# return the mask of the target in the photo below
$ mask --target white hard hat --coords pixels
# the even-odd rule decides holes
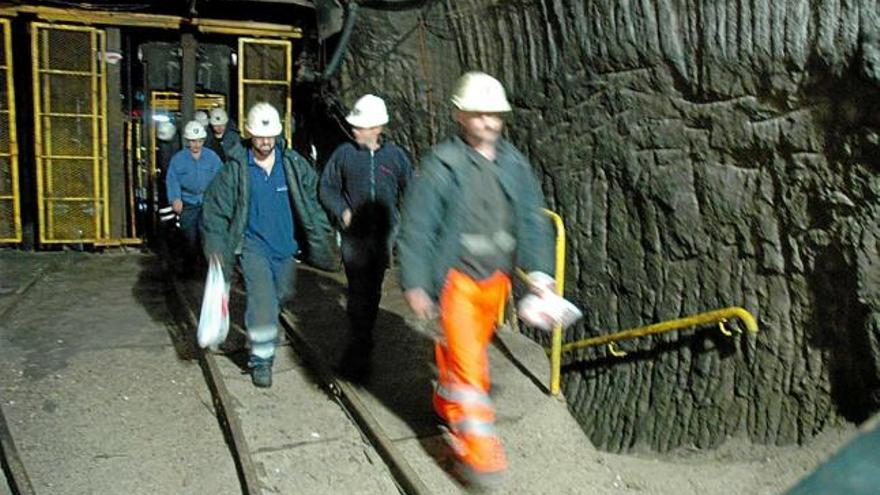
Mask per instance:
[[[511,107],[506,97],[505,90],[499,81],[486,73],[474,71],[466,73],[459,78],[451,99],[452,104],[461,111],[498,113],[511,111]]]
[[[224,109],[220,108],[213,108],[210,112],[210,125],[226,125],[229,119],[227,113]]]
[[[382,99],[371,94],[368,94],[361,97],[355,104],[351,111],[346,118],[346,121],[354,127],[367,128],[384,125],[388,123],[389,119],[385,103]]]
[[[159,140],[168,142],[172,140],[176,134],[176,126],[169,121],[164,121],[158,123],[156,130],[156,136]]]
[[[207,137],[205,127],[201,125],[201,123],[195,120],[192,120],[185,125],[184,132],[184,139],[189,140],[205,139]]]
[[[261,102],[254,105],[248,113],[246,125],[246,129],[252,136],[259,137],[275,137],[282,133],[282,128],[279,113],[271,104],[265,102]]]
[[[200,110],[195,112],[193,119],[201,124],[202,126],[207,127],[209,124],[209,116],[204,110]]]

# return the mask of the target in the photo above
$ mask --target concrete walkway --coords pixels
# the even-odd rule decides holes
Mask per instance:
[[[179,355],[170,336],[176,329],[169,328],[165,287],[154,256],[109,254],[99,256],[67,253],[37,255],[7,252],[0,258],[4,295],[0,300],[0,308],[7,308],[0,322],[0,405],[37,494],[77,494],[236,493],[239,483],[198,364]],[[42,274],[21,297],[14,292],[35,273]]]
[[[0,373],[1,407],[38,493],[237,493],[238,482],[198,366],[177,337],[185,330],[168,326],[165,286],[156,257],[137,254],[27,254],[0,251]],[[546,383],[548,372],[544,350],[518,334],[501,331],[500,338],[513,353],[517,365],[495,346],[490,349],[493,395],[510,466],[498,493],[546,494],[650,494],[781,493],[845,439],[833,438],[816,449],[761,447],[733,440],[717,451],[641,456],[609,454],[595,450],[561,400],[547,396],[537,383]],[[241,352],[219,360],[256,459],[263,468],[266,491],[282,493],[335,493],[331,487],[347,486],[345,493],[384,494],[396,490],[388,478],[368,467],[382,464],[348,427],[328,426],[326,418],[337,418],[338,408],[306,376],[289,348],[280,348],[275,388],[259,393],[241,372]],[[434,493],[452,494],[466,491],[450,473],[452,464],[430,407],[431,382],[434,376],[431,333],[412,321],[391,275],[387,281],[376,336],[372,376],[359,386],[362,399]],[[303,268],[299,271],[297,300],[291,305],[299,329],[332,365],[340,358],[345,336],[344,277]],[[14,291],[42,266],[45,274],[18,301]],[[234,320],[239,323],[243,297],[240,289],[233,292]],[[197,298],[201,282],[190,281],[187,289]],[[242,344],[230,340],[228,349]]]

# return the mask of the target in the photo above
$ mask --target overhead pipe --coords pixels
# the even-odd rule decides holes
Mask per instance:
[[[346,4],[345,18],[338,43],[329,63],[321,73],[315,73],[309,69],[304,70],[300,76],[300,80],[304,82],[322,82],[330,79],[338,69],[347,49],[357,16],[358,5],[355,1],[351,1]]]
[[[338,68],[346,51],[355,22],[357,16],[358,4],[353,1],[346,3],[346,15],[339,41],[330,61],[323,72],[320,77],[321,80],[327,80],[331,78]]]

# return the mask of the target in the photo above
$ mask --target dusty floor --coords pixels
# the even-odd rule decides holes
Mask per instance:
[[[156,320],[162,300],[142,264],[155,263],[155,257],[135,253],[90,255],[75,253],[36,254],[0,250],[0,353],[4,377],[0,382],[0,404],[39,493],[87,493],[97,480],[104,493],[234,493],[235,476],[196,366],[179,359],[170,336],[175,330]],[[496,398],[500,424],[511,466],[500,493],[688,494],[699,495],[780,494],[853,435],[854,427],[828,430],[803,447],[777,447],[757,445],[735,438],[713,451],[682,449],[662,456],[649,451],[623,455],[600,452],[590,444],[562,403],[538,392],[533,383],[507,364],[497,349],[492,349],[493,371],[507,380]],[[425,394],[409,392],[411,376],[427,379],[429,353],[422,339],[413,333],[397,289],[389,282],[380,320],[392,329],[377,337],[398,355],[384,357],[377,367],[387,378],[367,387],[377,412],[401,449],[411,454],[413,466],[438,493],[461,493],[461,487],[451,482],[443,466],[442,443],[433,434]],[[331,317],[322,322],[315,314],[340,314],[342,280],[301,270],[300,301],[308,309],[297,315],[325,342],[340,325]],[[539,380],[547,378],[542,350],[510,334],[501,337]],[[352,483],[335,480],[330,469],[327,478],[301,487],[322,494],[320,486],[335,487],[323,493],[388,493],[389,485]],[[75,308],[109,302],[113,318],[100,318]],[[16,293],[38,270],[48,270],[22,300]],[[302,454],[324,464],[332,463],[335,453],[311,454],[302,449]],[[100,346],[101,339],[110,334],[120,344],[110,348]],[[242,384],[241,398],[253,392],[244,376],[237,379]],[[348,459],[348,465],[360,467],[379,460]],[[46,356],[58,356],[52,367],[37,364]],[[294,426],[302,413],[282,415]],[[86,339],[81,338],[83,328],[99,328]],[[268,446],[262,454],[268,458],[277,454]],[[95,376],[117,377],[95,383]],[[101,413],[109,408],[116,412],[112,417]],[[143,472],[162,473],[144,479]]]

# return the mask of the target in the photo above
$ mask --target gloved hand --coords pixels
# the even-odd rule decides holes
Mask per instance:
[[[552,330],[555,325],[559,325],[564,328],[570,326],[583,316],[581,311],[570,302],[545,287],[539,289],[540,293],[528,294],[519,301],[518,308],[518,315],[527,325],[547,331]]]
[[[555,293],[556,289],[556,282],[554,278],[548,274],[540,271],[533,271],[528,274],[528,283],[530,290],[534,293],[539,295],[548,290],[552,293]]]

